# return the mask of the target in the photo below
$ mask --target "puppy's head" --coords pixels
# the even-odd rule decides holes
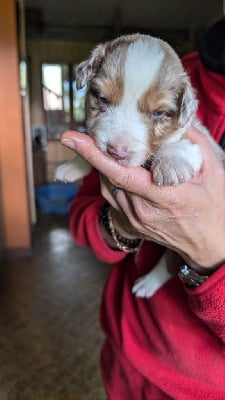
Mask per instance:
[[[100,45],[94,49],[89,59],[81,63],[77,68],[76,75],[77,87],[81,88],[87,84],[88,88],[86,107],[88,133],[93,137],[97,145],[103,152],[107,152],[124,164],[130,166],[137,166],[143,164],[148,157],[154,154],[161,145],[168,140],[180,140],[186,128],[191,122],[196,112],[197,102],[188,77],[184,70],[178,57],[172,48],[162,40],[146,35],[135,34],[133,35],[123,36],[110,42]]]

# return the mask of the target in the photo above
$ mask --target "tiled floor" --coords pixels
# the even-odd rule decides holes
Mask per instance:
[[[0,271],[0,400],[105,400],[104,390],[102,386],[99,368],[99,354],[103,337],[99,325],[98,315],[102,289],[110,267],[97,261],[89,249],[78,248],[70,237],[67,218],[51,216],[42,216],[41,221],[35,229],[33,255],[29,258],[3,262]]]

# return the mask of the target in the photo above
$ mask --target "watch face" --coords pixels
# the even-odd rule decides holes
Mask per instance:
[[[209,277],[205,275],[201,275],[197,272],[188,267],[185,263],[180,269],[178,274],[182,282],[191,287],[196,287],[203,283],[203,282]]]

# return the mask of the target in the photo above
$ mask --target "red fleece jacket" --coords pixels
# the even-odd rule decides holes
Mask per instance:
[[[101,237],[98,222],[98,213],[104,200],[100,195],[98,173],[93,170],[80,189],[71,209],[70,226],[72,235],[80,245],[91,247],[99,259],[112,264],[112,269],[104,290],[101,313],[101,322],[106,338],[101,357],[102,374],[109,400],[163,400],[167,399],[188,400],[225,400],[225,265],[218,269],[207,281],[197,288],[191,289],[185,288],[178,278],[174,277],[163,286],[149,299],[136,298],[132,293],[131,289],[136,279],[145,274],[156,264],[163,250],[160,246],[149,242],[144,243],[138,257],[109,249]],[[225,130],[225,106],[224,102],[225,78],[214,73],[210,73],[199,63],[197,55],[193,54],[185,58],[183,65],[187,66],[200,101],[199,116],[211,132],[218,142]]]

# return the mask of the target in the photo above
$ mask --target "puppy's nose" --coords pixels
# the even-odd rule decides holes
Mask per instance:
[[[113,157],[117,159],[124,159],[126,158],[128,154],[128,151],[125,147],[121,146],[116,146],[109,144],[107,146],[107,150],[108,154],[109,154]]]

